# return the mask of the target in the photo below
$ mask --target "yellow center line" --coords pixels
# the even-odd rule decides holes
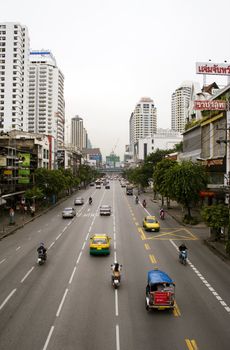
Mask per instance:
[[[149,256],[151,263],[155,264],[156,262],[156,260],[153,254],[150,254]]]
[[[189,350],[198,350],[198,347],[195,340],[193,340],[185,339],[186,344]]]
[[[174,316],[176,317],[181,316],[181,314],[178,306],[176,302],[175,303],[175,307],[173,311]]]
[[[140,227],[139,226],[138,230],[141,235],[141,239],[144,240],[146,239],[146,237],[144,233],[142,228]]]
[[[145,243],[147,244],[144,244],[146,250],[150,250],[150,248],[149,244]]]

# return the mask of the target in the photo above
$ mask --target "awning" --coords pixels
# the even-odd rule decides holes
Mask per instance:
[[[6,198],[21,194],[25,193],[25,191],[18,191],[20,192],[16,192],[7,194],[1,196],[1,198]]]
[[[2,205],[6,204],[6,200],[4,200],[4,199],[0,197],[0,205]]]

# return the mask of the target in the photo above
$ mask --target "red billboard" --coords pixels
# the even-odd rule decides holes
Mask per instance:
[[[218,110],[222,111],[227,109],[226,101],[220,100],[195,100],[193,109],[196,110],[210,110],[210,111],[214,110]]]
[[[218,75],[226,76],[230,75],[230,65],[228,64],[223,64],[207,62],[208,63],[202,62],[197,62],[196,65],[196,72],[197,74]]]

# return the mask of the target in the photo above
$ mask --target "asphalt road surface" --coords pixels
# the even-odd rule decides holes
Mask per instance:
[[[159,217],[158,208],[151,202],[145,210],[141,204],[136,205],[133,196],[127,196],[117,180],[110,181],[110,189],[92,187],[80,193],[85,199],[84,206],[76,206],[77,214],[74,219],[62,219],[61,212],[64,207],[73,206],[75,196],[69,199],[0,242],[0,350],[137,350],[198,350],[230,350],[230,267],[211,252],[203,243],[199,231],[180,226],[169,215],[161,223],[161,231],[156,233],[145,232],[141,226],[144,215],[155,214]],[[174,311],[155,311],[147,312],[145,308],[145,290],[148,271],[156,267],[164,271],[176,282],[176,307]],[[107,256],[89,256],[89,239],[93,233],[107,233],[111,238],[111,254]],[[118,290],[112,289],[110,265],[117,259],[123,266],[121,284]],[[38,267],[36,249],[42,240],[48,248],[48,259],[45,265]],[[189,249],[188,263],[185,267],[179,263],[177,248],[184,241]],[[99,207],[102,203],[112,205],[112,216],[99,216]],[[94,203],[88,206],[88,199],[91,194]]]

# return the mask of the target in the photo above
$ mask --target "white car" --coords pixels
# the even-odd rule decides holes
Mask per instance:
[[[74,202],[74,205],[83,205],[84,203],[84,198],[80,197],[77,197]]]
[[[100,208],[100,215],[111,215],[112,210],[111,212],[111,206],[107,205],[101,205]]]
[[[101,189],[101,184],[97,183],[96,185],[96,189]]]
[[[76,214],[76,212],[74,208],[70,207],[66,208],[62,211],[62,218],[73,218]]]

